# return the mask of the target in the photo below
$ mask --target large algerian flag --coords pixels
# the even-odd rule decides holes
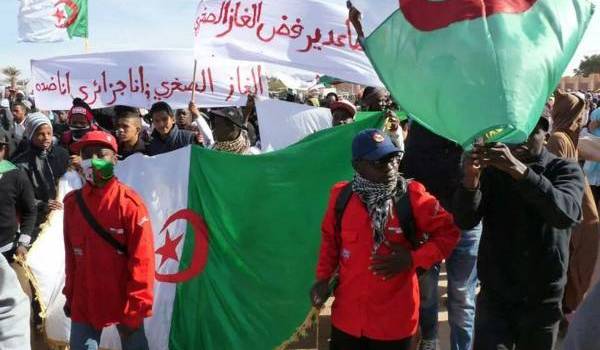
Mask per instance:
[[[400,105],[422,124],[436,133],[466,146],[479,136],[489,131],[496,130],[491,134],[504,141],[523,141],[535,125],[546,101],[556,87],[563,73],[574,54],[592,16],[593,6],[589,0],[509,0],[352,0],[353,5],[362,12],[365,35],[364,48],[381,79]]]
[[[20,0],[20,4],[18,20],[19,41],[30,42],[55,42],[76,37],[88,38],[88,0]]]
[[[144,198],[151,216],[155,237],[157,280],[155,287],[154,315],[145,324],[150,346],[153,350],[224,349],[271,350],[286,342],[305,320],[310,310],[308,291],[313,282],[321,234],[320,227],[332,185],[339,181],[351,178],[351,140],[361,129],[382,125],[383,119],[380,114],[346,126],[320,131],[285,149],[260,156],[243,156],[209,150],[194,146],[151,158],[135,154],[117,166],[117,176],[132,187]],[[37,278],[46,312],[46,330],[50,338],[61,343],[67,341],[69,325],[62,313],[63,299],[60,293],[64,280],[64,250],[62,246],[62,213],[56,213],[31,250],[28,259]],[[103,335],[102,348],[120,349],[114,328]]]

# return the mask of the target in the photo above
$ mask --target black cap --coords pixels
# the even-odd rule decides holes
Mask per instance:
[[[247,127],[244,124],[244,117],[242,113],[239,108],[233,107],[227,107],[225,108],[212,109],[209,114],[212,116],[217,117],[224,118],[228,120],[235,125],[247,131]]]

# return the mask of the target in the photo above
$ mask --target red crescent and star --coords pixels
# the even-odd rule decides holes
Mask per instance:
[[[154,252],[162,258],[157,269],[160,269],[167,261],[172,260],[177,262],[181,261],[177,253],[177,248],[184,236],[184,233],[174,238],[167,229],[171,223],[177,220],[184,220],[189,223],[193,231],[194,245],[190,263],[188,267],[174,274],[162,274],[157,271],[155,273],[155,277],[157,281],[168,283],[178,283],[185,282],[195,277],[204,271],[208,258],[208,250],[209,246],[208,239],[208,229],[202,217],[190,209],[183,209],[170,216],[165,223],[160,233],[165,233],[165,244]]]
[[[71,26],[76,21],[79,14],[79,8],[76,3],[72,0],[58,0],[54,6],[56,9],[52,16],[56,18],[56,22],[55,26],[58,28],[67,28]],[[68,7],[71,11],[71,15],[67,17],[67,13],[65,11],[64,7]],[[61,9],[60,5],[64,5]]]

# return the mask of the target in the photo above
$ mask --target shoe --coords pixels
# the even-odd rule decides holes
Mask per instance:
[[[437,339],[428,340],[424,339],[421,340],[418,350],[437,350]]]

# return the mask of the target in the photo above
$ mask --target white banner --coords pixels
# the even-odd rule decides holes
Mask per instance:
[[[256,101],[256,108],[261,136],[261,146],[263,151],[268,152],[285,148],[299,141],[307,136],[320,130],[332,127],[332,115],[330,109],[311,106],[276,100]]]
[[[234,1],[210,0],[199,3],[194,25],[195,57],[216,59],[223,57],[251,62],[260,62],[306,70],[365,85],[383,86],[368,59],[362,50],[355,32],[348,20],[348,11],[345,0],[244,0]]]
[[[214,64],[207,64],[207,60],[198,61],[196,69],[196,81],[193,85],[194,59],[191,50],[144,50],[86,54],[31,61],[32,83],[36,104],[40,109],[51,110],[70,109],[73,98],[80,97],[93,108],[99,108],[117,105],[125,105],[148,108],[155,102],[166,101],[174,108],[186,108],[195,89],[195,103],[201,107],[242,106],[246,104],[246,95],[268,96],[268,88],[263,65],[244,62],[240,63],[227,60],[214,61]]]

